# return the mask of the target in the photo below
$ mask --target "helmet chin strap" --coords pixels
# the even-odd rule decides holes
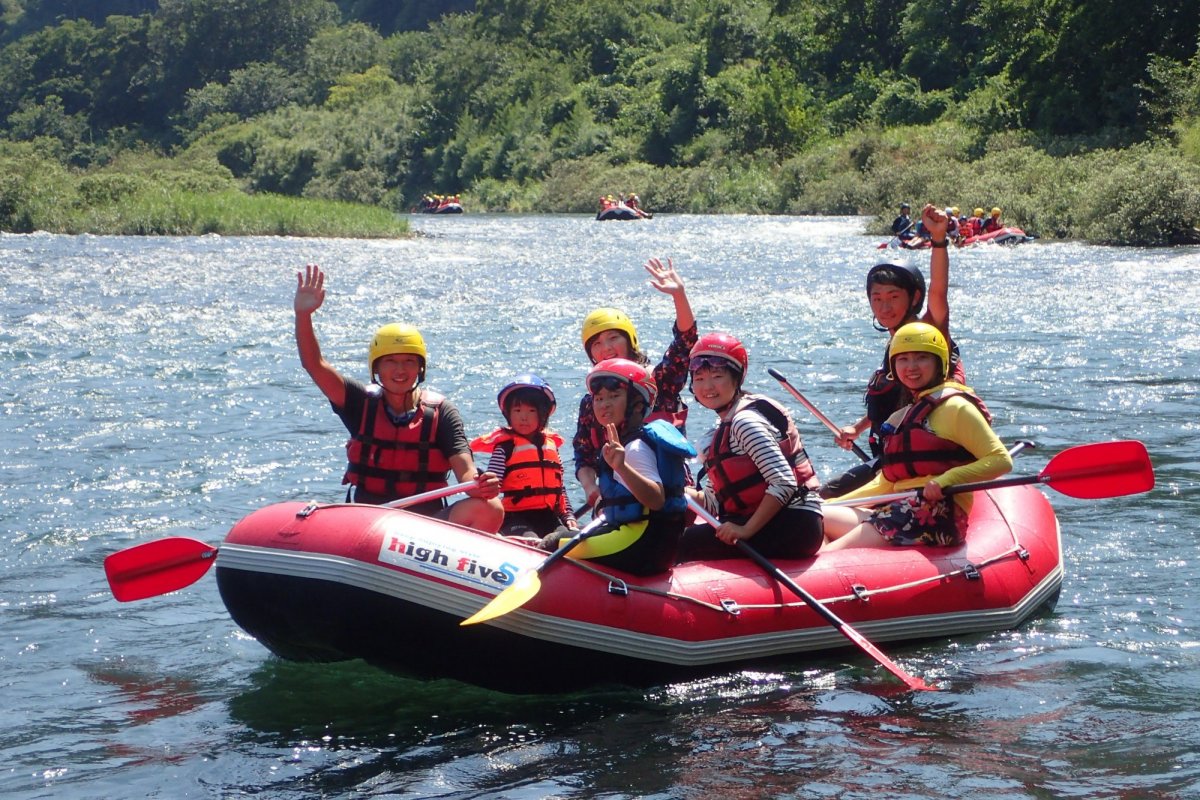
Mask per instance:
[[[742,389],[741,381],[739,381],[732,398],[727,404],[718,409],[714,409],[715,413],[722,417],[731,409],[735,407],[743,395],[744,393]]]

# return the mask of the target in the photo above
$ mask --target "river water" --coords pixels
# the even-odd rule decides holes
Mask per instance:
[[[1158,473],[1154,492],[1127,498],[1079,501],[1048,490],[1062,524],[1067,576],[1059,606],[1017,630],[882,648],[912,673],[949,675],[942,692],[909,694],[855,650],[796,660],[775,672],[717,671],[710,679],[676,685],[571,689],[570,677],[545,664],[546,695],[509,696],[450,681],[415,681],[356,663],[315,666],[280,662],[230,621],[210,575],[182,591],[129,604],[114,601],[101,571],[106,554],[152,539],[185,535],[216,543],[241,515],[276,500],[341,498],[344,430],[298,364],[291,330],[295,271],[309,261],[327,268],[329,296],[316,321],[326,357],[344,372],[363,378],[368,338],[377,325],[401,319],[419,324],[430,347],[429,383],[457,400],[472,435],[496,425],[495,392],[511,372],[540,371],[559,392],[559,428],[570,430],[585,370],[578,325],[591,307],[614,304],[630,313],[649,352],[662,353],[673,314],[671,299],[650,289],[641,265],[650,255],[675,259],[703,327],[739,333],[752,351],[751,388],[788,399],[764,370],[774,365],[831,418],[849,422],[861,413],[860,390],[885,343],[872,328],[861,282],[880,254],[854,218],[664,216],[638,223],[597,223],[584,216],[468,216],[414,220],[424,236],[401,242],[243,238],[0,237],[0,477],[0,796],[7,798],[546,798],[907,798],[981,796],[1000,798],[1179,798],[1200,796],[1200,598],[1195,519],[1200,512],[1200,461],[1189,448],[1200,427],[1200,249],[1107,249],[1066,242],[952,251],[951,323],[974,385],[988,401],[1002,439],[1035,438],[1040,448],[1018,456],[1016,472],[1033,474],[1065,446],[1125,438],[1145,441]],[[794,411],[811,453],[826,477],[853,462],[803,409]],[[421,635],[398,620],[392,634],[422,647]],[[697,407],[692,437],[711,420]]]

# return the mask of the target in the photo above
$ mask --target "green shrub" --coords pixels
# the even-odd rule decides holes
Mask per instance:
[[[1200,236],[1200,167],[1180,159],[1176,150],[1167,147],[1144,145],[1121,152],[1102,152],[1091,155],[1091,178],[1083,185],[1080,196],[1081,218],[1078,233],[1085,239],[1099,243],[1125,245],[1163,245],[1196,242]]]
[[[148,183],[140,178],[132,175],[108,173],[85,175],[77,183],[80,205],[100,205],[120,202],[146,189]]]
[[[1200,118],[1194,117],[1177,122],[1173,128],[1181,155],[1193,164],[1200,165]]]

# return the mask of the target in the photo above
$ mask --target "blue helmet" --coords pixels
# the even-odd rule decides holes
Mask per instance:
[[[538,375],[531,373],[526,373],[514,377],[501,389],[497,396],[497,403],[506,420],[511,406],[510,400],[515,398],[512,394],[519,392],[531,395],[531,401],[540,406],[545,405],[545,416],[549,417],[556,408],[556,398],[550,386]]]

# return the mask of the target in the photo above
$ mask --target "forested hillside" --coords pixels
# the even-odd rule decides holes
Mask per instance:
[[[684,0],[617,4],[604,0],[407,0],[0,0],[0,229],[79,226],[63,216],[61,192],[92,210],[165,186],[196,192],[239,190],[364,203],[403,211],[425,192],[462,193],[470,210],[591,211],[598,194],[637,190],[648,207],[659,211],[887,214],[897,201],[1005,207],[1005,217],[1041,234],[1120,243],[1189,242],[1200,219],[1200,4],[1150,0],[1134,5],[1106,0]],[[51,203],[35,176],[41,170],[60,195]]]

